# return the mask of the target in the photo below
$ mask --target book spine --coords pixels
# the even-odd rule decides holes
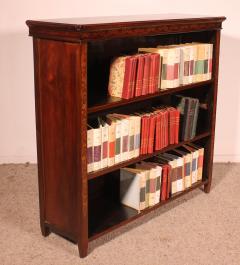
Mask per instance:
[[[177,108],[175,111],[175,144],[178,144],[179,142],[179,135],[180,119],[180,112]]]
[[[141,136],[140,134],[141,138],[140,151],[141,156],[143,153],[144,155],[144,145],[145,141],[144,136],[145,138],[145,132],[146,118],[147,117],[143,116],[141,118]]]
[[[145,60],[144,69],[143,78],[142,95],[147,95],[149,93],[148,89],[149,85],[149,81],[150,67],[151,59],[150,54],[145,54],[144,57],[145,55]]]
[[[128,159],[134,158],[135,154],[135,142],[134,144],[135,136],[135,117],[131,116],[130,115],[129,122],[129,152]]]
[[[174,161],[170,161],[169,164],[171,167],[171,194],[173,194],[177,193],[178,189],[177,191],[177,175],[176,160],[172,160]]]
[[[197,60],[195,68],[196,78],[196,82],[199,82],[204,81],[204,66],[205,52],[205,48],[203,44],[198,44],[197,47],[198,51],[197,52]]]
[[[154,77],[154,93],[159,91],[160,87],[161,73],[161,59],[160,54],[156,54],[155,70]]]
[[[143,154],[147,154],[148,152],[149,137],[150,133],[150,116],[146,116],[145,132],[144,133],[144,143]]]
[[[139,205],[140,210],[142,210],[146,208],[146,178],[145,174],[146,175],[144,171],[140,174],[140,207]]]
[[[185,48],[184,46],[184,64],[183,79],[182,77],[183,83],[181,84],[186,85],[190,83],[190,55],[190,53],[191,47],[186,46]]]
[[[197,103],[198,100],[194,98],[191,98],[190,101],[189,107],[188,120],[188,124],[186,128],[186,138],[187,140],[192,139],[193,131],[193,122],[195,114],[195,111]]]
[[[168,127],[169,133],[169,144],[174,144],[175,142],[175,131],[176,133],[175,126],[176,128],[175,121],[175,109],[171,109],[168,111],[169,115],[168,117],[169,123],[169,129]]]
[[[108,162],[108,166],[111,166],[115,164],[115,151],[116,135],[116,124],[117,123],[113,122],[112,123],[109,127],[109,145],[108,150],[109,148]]]
[[[133,61],[131,57],[127,57],[125,60],[126,64],[125,62],[125,70],[123,86],[122,93],[121,97],[125,99],[129,99],[130,97],[130,91],[131,79],[132,63]]]
[[[192,153],[192,184],[196,183],[198,180],[198,169],[197,171],[198,164],[197,166],[198,162],[198,151],[196,151]]]
[[[193,76],[192,78],[193,82],[197,82],[198,66],[198,45],[193,45],[192,48],[194,64],[193,65]]]
[[[142,95],[143,83],[144,66],[145,64],[145,57],[142,55],[140,55],[139,54],[138,59],[137,75],[136,79],[135,96],[138,97],[136,96],[140,96]]]
[[[149,185],[149,206],[151,206],[155,205],[155,199],[156,185],[155,187],[156,181],[156,170],[155,168],[151,168],[150,170]]]
[[[185,189],[191,187],[192,183],[191,178],[192,178],[191,174],[192,170],[192,154],[191,153],[187,154],[184,158],[184,175],[185,181],[184,179]]]
[[[168,174],[166,165],[163,165],[162,170],[162,174],[161,189],[161,201],[165,201],[167,198],[167,186],[168,176],[167,176]]]
[[[148,148],[148,152],[149,154],[153,153],[154,143],[154,135],[156,123],[156,117],[155,115],[151,115],[149,121],[150,119],[149,132]]]
[[[100,169],[101,167],[101,147],[102,141],[101,132],[101,128],[96,128],[98,129],[93,129],[93,137],[94,155],[93,170],[95,171]]]
[[[133,60],[132,65],[132,71],[130,81],[130,98],[133,98],[135,94],[136,78],[137,72],[137,68],[138,60],[137,56],[135,56],[131,59]]]
[[[129,159],[129,119],[126,118],[121,120],[121,136],[122,140],[121,149],[121,161],[124,161]]]
[[[179,74],[180,66],[180,49],[181,48],[177,47],[173,49],[174,53],[174,87],[178,87],[180,84],[180,72]]]
[[[191,139],[193,139],[196,135],[197,124],[199,111],[199,101],[200,100],[196,99],[196,104],[194,112],[193,122],[191,135]]]
[[[93,164],[94,160],[93,159],[93,129],[91,129],[87,131],[87,172],[92,172],[93,170]]]
[[[106,123],[106,125],[102,127],[102,151],[101,164],[101,168],[107,167],[108,165],[108,138],[109,134],[108,129],[109,131],[109,127]]]
[[[115,148],[115,163],[117,163],[121,162],[121,141],[122,143],[121,134],[121,121],[118,120],[116,123],[116,134],[115,139],[116,137]]]
[[[108,87],[109,95],[114,97],[118,97],[120,98],[122,97],[122,93],[125,75],[126,59],[125,57],[119,57],[115,59],[114,59],[112,63],[111,62],[109,80]]]
[[[159,203],[160,201],[160,194],[161,184],[162,168],[161,166],[157,166],[156,169],[157,167],[157,175],[155,181],[156,179],[155,187],[156,185],[155,200],[155,204]]]
[[[184,190],[184,176],[183,174],[184,170],[183,166],[184,166],[183,162],[183,158],[178,158],[177,161],[177,191],[179,192]]]
[[[203,166],[204,152],[204,148],[202,148],[198,150],[199,154],[198,161],[198,181],[201,181],[202,180]]]
[[[208,69],[208,78],[206,79],[211,80],[212,76],[212,66],[213,52],[213,44],[209,44],[209,53],[208,64],[209,62]]]
[[[189,48],[189,83],[193,83],[194,81],[194,64],[195,54],[194,56],[196,48],[197,47],[191,46]]]
[[[136,115],[134,119],[135,121],[135,125],[134,142],[134,157],[138,157],[140,154],[140,143],[141,127],[141,117],[137,116]]]
[[[146,208],[150,206],[149,204],[150,190],[150,170],[146,170],[145,172],[146,180],[146,186],[145,201],[145,206]]]

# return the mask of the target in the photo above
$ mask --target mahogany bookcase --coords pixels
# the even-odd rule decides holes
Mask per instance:
[[[40,225],[43,236],[48,236],[50,232],[54,232],[78,244],[80,257],[85,257],[88,252],[88,243],[92,240],[141,216],[193,190],[202,186],[207,194],[211,187],[217,98],[220,37],[221,26],[226,17],[189,17],[178,15],[151,15],[146,16],[79,18],[39,21],[28,20],[29,35],[33,37],[35,88],[36,122],[40,215]],[[92,173],[87,173],[87,121],[92,118],[112,112],[125,113],[156,104],[171,104],[171,96],[175,93],[197,97],[207,106],[203,114],[199,118],[196,137],[190,141],[181,142],[149,155],[142,155],[138,157]],[[109,97],[107,91],[110,64],[112,57],[136,52],[138,47],[154,47],[161,44],[177,44],[195,41],[213,43],[213,70],[212,79],[204,82],[190,84],[148,95],[127,100]],[[203,180],[166,201],[144,210],[140,213],[119,203],[119,169],[165,151],[170,150],[189,142],[195,142],[203,146],[205,150],[203,169]]]

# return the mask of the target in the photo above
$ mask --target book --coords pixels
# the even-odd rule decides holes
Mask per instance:
[[[93,171],[93,161],[94,163],[93,154],[93,129],[88,129],[87,132],[87,171],[88,173]]]
[[[140,96],[142,95],[143,83],[144,68],[145,64],[145,56],[141,54],[139,54],[138,57],[138,64],[136,78],[135,95],[135,97]]]
[[[107,120],[109,126],[108,133],[109,131],[108,148],[109,152],[108,153],[108,166],[111,166],[115,164],[115,152],[116,134],[116,121],[108,119]]]
[[[121,168],[120,171],[120,199],[121,203],[136,210],[140,212],[142,210],[146,207],[145,203],[146,197],[145,199],[146,191],[146,183],[145,174],[144,170],[141,170],[133,168]]]
[[[196,150],[198,150],[198,154],[197,169],[198,173],[197,176],[197,180],[200,181],[202,180],[203,168],[204,152],[204,148],[195,144],[191,143],[190,143],[187,145],[195,149]]]
[[[101,139],[102,143],[101,150],[101,168],[107,167],[108,165],[108,145],[109,131],[109,127],[107,123],[102,119],[104,118],[98,117],[99,126],[101,129]]]
[[[119,56],[121,57],[114,58],[110,66],[110,73],[109,78],[108,89],[109,95],[115,97],[119,97],[121,98],[123,94],[123,87],[125,87],[130,84],[129,78],[130,78],[129,72],[130,66],[130,60],[129,56]]]

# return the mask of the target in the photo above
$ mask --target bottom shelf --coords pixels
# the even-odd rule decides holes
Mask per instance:
[[[166,201],[157,204],[151,207],[145,209],[139,213],[135,210],[131,208],[115,202],[104,200],[94,200],[90,202],[89,209],[89,240],[93,240],[101,236],[106,233],[111,231],[146,214],[147,213],[160,207],[171,201],[180,197],[189,192],[206,184],[207,184],[208,180],[203,180],[205,181],[200,181],[196,183],[189,188],[180,193],[176,194]],[[92,203],[94,207],[90,207]]]

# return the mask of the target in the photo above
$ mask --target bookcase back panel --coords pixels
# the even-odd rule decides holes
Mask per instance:
[[[151,36],[132,37],[126,38],[117,38],[109,40],[105,40],[89,41],[88,44],[88,105],[89,107],[93,106],[97,103],[101,102],[105,102],[108,95],[108,82],[109,78],[110,66],[112,59],[118,56],[137,53],[139,47],[155,47],[158,45],[163,45],[178,44],[190,42],[201,42],[212,43],[214,38],[214,31],[204,31],[202,32],[185,33],[179,34],[174,34]]]

